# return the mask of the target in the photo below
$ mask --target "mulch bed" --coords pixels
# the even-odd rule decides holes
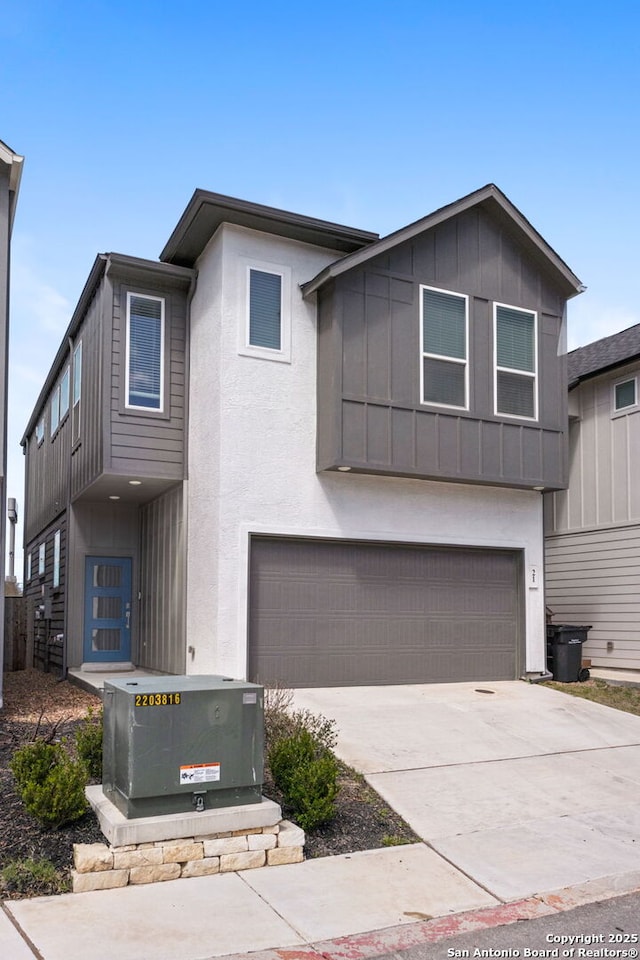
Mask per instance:
[[[9,762],[16,749],[37,736],[73,739],[74,728],[86,719],[89,707],[97,708],[101,704],[98,698],[53,675],[33,670],[6,673],[4,677],[4,705],[0,714],[0,872],[9,862],[27,859],[51,861],[63,878],[68,878],[73,858],[73,843],[105,842],[93,812],[87,813],[81,820],[57,830],[46,829],[27,813],[15,792]],[[333,821],[307,834],[306,857],[320,857],[371,849],[402,842],[417,842],[417,838],[406,824],[359,775],[345,766],[341,766],[340,789],[337,801],[337,814]],[[4,899],[59,892],[40,885],[16,892],[3,886],[0,874],[0,893]],[[282,801],[267,774],[263,793],[278,802]]]

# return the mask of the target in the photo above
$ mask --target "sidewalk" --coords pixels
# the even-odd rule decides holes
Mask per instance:
[[[575,906],[640,889],[640,871],[504,904],[467,878],[423,843],[307,861],[300,864],[80,894],[4,902],[0,920],[0,956],[6,960],[193,960],[266,951],[265,960],[289,960],[320,954],[340,960],[366,958],[473,930],[552,914]]]

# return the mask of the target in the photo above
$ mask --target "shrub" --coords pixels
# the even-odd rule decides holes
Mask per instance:
[[[103,713],[101,708],[96,714],[91,706],[89,707],[86,719],[76,730],[75,735],[76,750],[78,757],[85,765],[90,779],[98,782],[102,780],[103,723]]]
[[[310,730],[301,728],[289,736],[282,737],[273,744],[268,755],[269,765],[275,783],[283,793],[285,802],[292,810],[297,823],[305,830],[311,830],[334,817],[336,810],[334,802],[338,791],[338,763],[331,751],[318,741]]]
[[[87,781],[87,769],[83,763],[71,759],[62,744],[37,740],[22,747],[13,755],[10,766],[15,778],[18,792],[28,812],[47,827],[58,828],[83,816],[87,809],[87,803],[84,792]]]
[[[303,730],[308,731],[320,747],[332,752],[337,742],[336,722],[306,709],[291,710],[293,691],[278,687],[265,689],[264,711],[265,731],[265,740],[267,752],[281,739],[293,736]]]
[[[61,748],[59,744],[55,744],[40,738],[26,744],[15,752],[10,762],[10,768],[15,778],[18,791],[20,794],[30,782],[43,782],[55,763]]]

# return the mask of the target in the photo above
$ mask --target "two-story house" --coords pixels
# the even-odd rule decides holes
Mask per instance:
[[[6,519],[7,434],[8,347],[9,343],[9,285],[11,236],[24,159],[0,140],[0,555],[3,559],[4,567]],[[4,575],[3,588],[0,592],[0,706],[2,706],[2,677],[4,649]]]
[[[568,356],[569,398],[569,488],[545,497],[547,602],[556,622],[591,625],[584,651],[595,667],[640,670],[640,445],[640,324],[572,351]]]
[[[579,280],[500,190],[491,184],[386,237],[202,191],[195,193],[156,263],[108,254],[98,258],[23,437],[26,456],[26,578],[28,594],[41,606],[37,655],[66,667],[129,665],[176,673],[217,673],[292,686],[510,679],[545,672],[542,493],[566,486],[566,361],[560,350],[567,300],[582,290]]]

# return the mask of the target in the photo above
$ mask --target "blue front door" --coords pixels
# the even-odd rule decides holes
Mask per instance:
[[[84,662],[108,662],[131,661],[131,558],[95,557],[86,557],[85,570]]]

